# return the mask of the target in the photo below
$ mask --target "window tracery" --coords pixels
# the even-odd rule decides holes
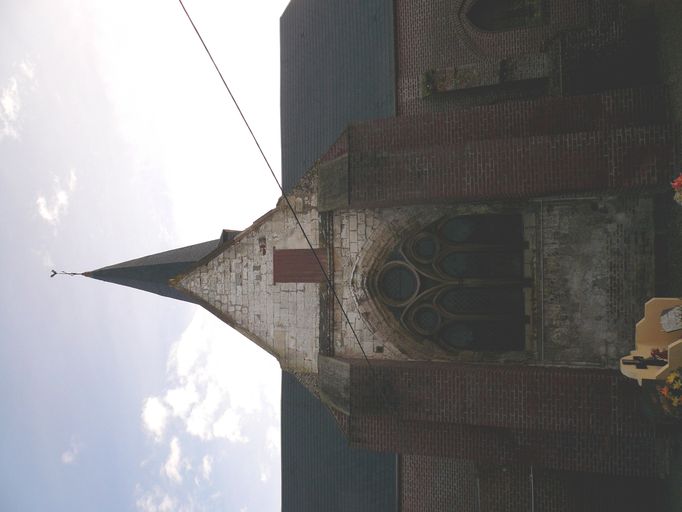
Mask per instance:
[[[421,342],[430,341],[447,350],[489,350],[496,351],[523,350],[525,343],[523,255],[523,223],[520,215],[461,215],[442,218],[406,238],[393,249],[375,275],[372,284],[379,301],[411,336]]]

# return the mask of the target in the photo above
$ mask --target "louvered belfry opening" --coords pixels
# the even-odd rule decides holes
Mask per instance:
[[[447,350],[505,351],[525,349],[525,341],[523,253],[524,248],[522,219],[520,215],[465,215],[444,217],[405,239],[393,249],[374,277],[374,291],[380,301],[412,336],[421,342],[432,342]]]

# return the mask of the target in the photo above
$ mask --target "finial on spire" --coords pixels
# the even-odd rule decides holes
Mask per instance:
[[[52,268],[50,277],[52,278],[56,276],[57,275],[66,275],[73,276],[84,275],[83,273],[79,273],[60,271],[56,271]]]

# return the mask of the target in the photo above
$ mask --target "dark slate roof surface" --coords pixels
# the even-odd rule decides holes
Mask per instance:
[[[146,256],[85,273],[88,277],[117,284],[123,285],[168,297],[189,302],[196,302],[190,297],[169,285],[169,279],[189,270],[191,266],[218,247],[221,241],[220,239]]]
[[[282,433],[282,512],[393,512],[397,511],[396,482],[396,456],[350,448],[335,420],[326,407],[289,373],[282,372],[282,412],[281,423]]]
[[[382,0],[292,0],[282,16],[280,23],[281,55],[281,121],[283,186],[288,192],[312,165],[335,142],[348,123],[395,116],[393,2]]]

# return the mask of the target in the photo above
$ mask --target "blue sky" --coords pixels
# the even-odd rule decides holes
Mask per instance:
[[[223,228],[242,229],[275,205],[278,192],[177,1],[13,0],[0,3],[0,198],[3,286],[0,295],[0,405],[3,411],[0,426],[0,511],[245,511],[276,510],[280,507],[279,367],[273,359],[206,312],[187,304],[81,277],[49,279],[49,269],[83,271],[180,246],[216,238]],[[186,0],[187,5],[273,164],[279,168],[279,18],[287,3],[283,0],[254,2]]]

